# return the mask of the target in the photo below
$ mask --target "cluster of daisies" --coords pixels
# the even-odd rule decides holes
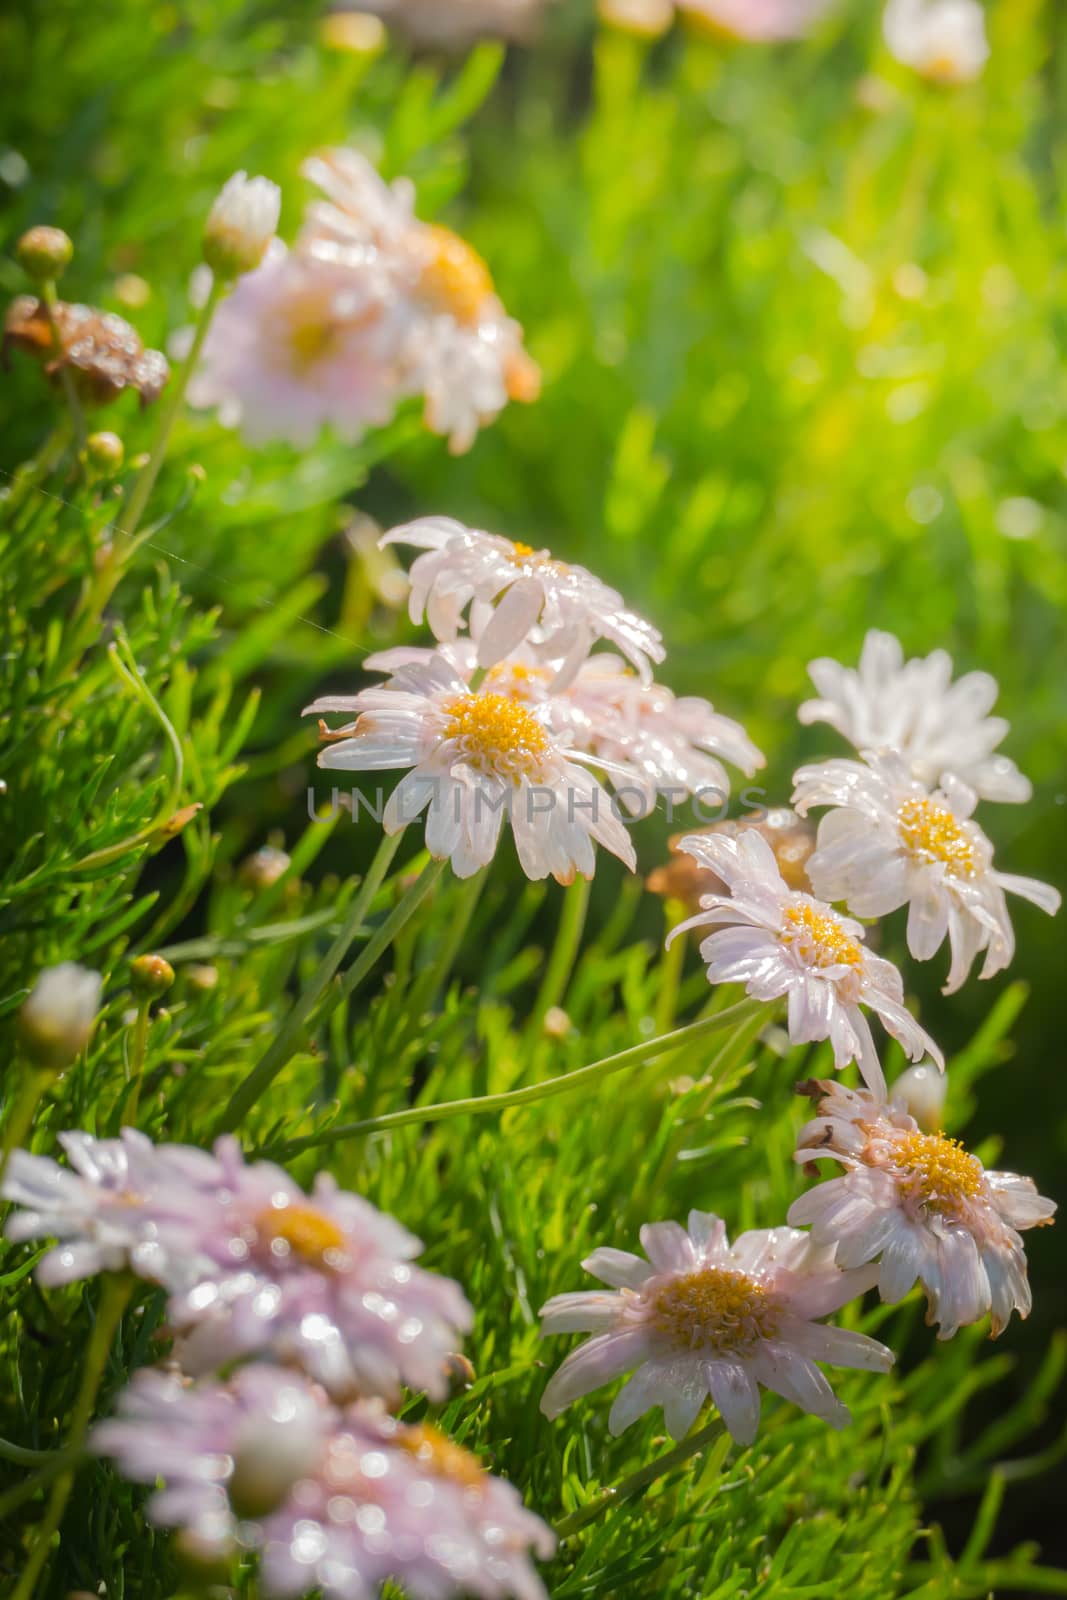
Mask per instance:
[[[509,400],[531,401],[539,394],[539,370],[524,350],[521,327],[505,313],[484,260],[456,233],[415,217],[413,185],[405,178],[388,185],[365,157],[350,149],[335,149],[309,159],[302,170],[322,196],[309,204],[292,248],[273,235],[279,212],[276,186],[238,174],[222,192],[208,227],[205,251],[210,265],[219,260],[225,273],[228,246],[254,241],[252,253],[231,260],[238,282],[214,313],[187,395],[194,406],[216,409],[224,424],[238,426],[251,444],[282,440],[307,448],[326,427],[348,442],[390,421],[403,401],[421,395],[429,429],[448,438],[453,453],[468,450],[481,426],[495,418]]]
[[[2,1193],[17,1206],[6,1224],[9,1240],[58,1239],[35,1270],[42,1284],[56,1286],[100,1273],[128,1275],[164,1289],[173,1348],[165,1365],[135,1372],[112,1418],[96,1427],[91,1444],[131,1479],[158,1486],[147,1507],[156,1524],[176,1528],[185,1560],[209,1574],[241,1554],[258,1556],[261,1590],[272,1596],[363,1597],[390,1579],[428,1600],[459,1593],[537,1600],[544,1595],[528,1554],[551,1555],[555,1536],[510,1487],[430,1424],[401,1423],[394,1414],[403,1386],[437,1401],[446,1398],[462,1335],[471,1327],[472,1311],[458,1285],[415,1264],[421,1245],[396,1221],[320,1174],[309,1196],[270,1162],[245,1163],[234,1141],[221,1139],[211,1154],[125,1129],[118,1140],[68,1132],[60,1138],[70,1166],[19,1150],[12,1155]]]
[[[1060,896],[1047,885],[996,870],[990,841],[972,816],[979,800],[1022,802],[1030,796],[1029,781],[997,750],[1008,724],[990,715],[997,684],[982,672],[955,681],[945,652],[908,662],[894,637],[870,633],[857,672],[825,659],[810,667],[820,697],[800,708],[803,722],[828,722],[857,746],[860,758],[805,766],[795,774],[795,812],[826,808],[803,865],[784,872],[763,817],[689,834],[679,845],[704,875],[697,913],[671,931],[706,930],[700,949],[710,982],[739,984],[757,1000],[784,1003],[791,1043],[829,1041],[837,1069],[855,1063],[866,1086],[860,1092],[812,1081],[817,1117],[799,1136],[797,1161],[836,1160],[846,1173],[809,1192],[791,1210],[788,1226],[746,1233],[730,1247],[721,1219],[693,1211],[688,1224],[654,1223],[641,1232],[647,1258],[599,1249],[584,1265],[611,1289],[560,1295],[544,1307],[545,1332],[595,1335],[565,1360],[541,1401],[550,1417],[579,1397],[633,1370],[609,1414],[615,1432],[658,1404],[671,1434],[684,1435],[709,1394],[739,1443],[755,1437],[761,1383],[838,1426],[848,1418],[815,1363],[886,1369],[893,1356],[873,1339],[817,1321],[874,1285],[891,1302],[921,1282],[941,1338],[990,1313],[994,1333],[1031,1306],[1020,1230],[1051,1220],[1054,1208],[1028,1179],[991,1171],[938,1128],[942,1096],[930,1081],[945,1068],[940,1050],[906,1007],[900,970],[868,948],[863,922],[907,906],[907,948],[922,961],[950,943],[949,993],[962,984],[979,954],[984,978],[1006,967],[1015,949],[1005,890],[1055,913]],[[739,727],[699,700],[679,700],[652,679],[650,662],[663,659],[661,637],[592,574],[505,538],[432,517],[384,536],[421,549],[410,570],[410,616],[427,619],[438,643],[372,656],[367,665],[390,674],[381,686],[317,701],[310,711],[352,716],[339,730],[322,725],[322,766],[353,770],[408,769],[385,810],[384,827],[395,831],[426,809],[426,847],[464,876],[490,861],[506,815],[527,876],[590,874],[595,840],[634,867],[620,801],[729,791],[723,756],[749,774],[764,760]],[[873,1013],[916,1065],[889,1094],[867,1014]],[[599,770],[616,791],[610,798],[588,768]]]

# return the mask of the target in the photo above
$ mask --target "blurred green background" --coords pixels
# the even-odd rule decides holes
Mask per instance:
[[[165,483],[195,460],[207,469],[198,500],[157,535],[198,602],[221,606],[227,637],[279,605],[288,619],[273,647],[254,741],[265,751],[293,740],[294,781],[251,773],[230,801],[229,827],[249,844],[302,827],[306,750],[296,716],[316,686],[357,682],[360,651],[403,635],[407,624],[368,600],[337,497],[386,525],[416,512],[444,511],[584,562],[620,588],[668,637],[670,683],[741,719],[768,755],[767,789],[784,800],[797,759],[842,750],[831,731],[795,724],[809,658],[827,653],[853,663],[868,626],[896,631],[911,654],[946,646],[960,667],[992,670],[1013,729],[1005,748],[1036,783],[1031,805],[981,809],[1003,866],[1067,886],[1067,633],[1067,385],[1061,351],[1067,320],[1063,187],[1067,53],[1062,9],[1033,0],[1002,0],[988,9],[992,56],[981,82],[955,91],[929,88],[886,57],[873,2],[843,3],[814,38],[789,48],[723,47],[675,31],[653,45],[595,26],[586,6],[564,4],[537,48],[507,54],[485,46],[465,61],[342,53],[323,42],[320,5],[115,1],[89,15],[71,0],[17,1],[0,18],[0,201],[7,246],[32,221],[64,225],[78,249],[64,292],[126,314],[153,345],[188,321],[188,278],[199,257],[199,222],[220,182],[240,166],[284,185],[283,234],[293,234],[305,193],[296,171],[309,149],[356,138],[390,174],[414,177],[423,215],[443,214],[482,251],[545,376],[539,405],[511,409],[457,462],[409,416],[356,451],[328,442],[308,460],[276,448],[250,472],[241,440],[190,418]],[[1012,979],[1030,987],[1005,1067],[984,1080],[973,1138],[1003,1137],[1005,1160],[1055,1196],[1067,1148],[1067,1078],[1060,1060],[1061,928],[1016,901],[1019,953],[1012,973],[943,1000],[944,962],[905,969],[928,1026],[950,1051],[965,1043]],[[1063,1314],[1064,1228],[1029,1238],[1037,1310],[1011,1337],[1023,1376]],[[15,359],[0,402],[5,470],[36,446],[50,405],[33,369]],[[1008,1545],[1042,1521],[1041,1491],[1009,1497],[999,1537]],[[123,401],[113,420],[134,449],[149,426]],[[646,867],[661,854],[667,827],[648,824],[641,837]],[[25,286],[9,255],[0,260],[0,290]]]

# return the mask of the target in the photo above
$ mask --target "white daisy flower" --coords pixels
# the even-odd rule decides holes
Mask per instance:
[[[449,859],[457,876],[466,878],[490,862],[496,850],[504,815],[508,816],[523,872],[534,880],[550,875],[567,884],[579,873],[591,878],[595,863],[594,840],[619,857],[632,871],[637,863],[633,845],[606,792],[589,772],[577,764],[535,708],[490,690],[473,691],[444,658],[435,656],[398,669],[390,684],[349,697],[327,696],[307,707],[307,713],[355,713],[355,722],[330,735],[318,765],[334,770],[375,770],[410,767],[386,805],[383,820],[386,833],[396,832],[427,808],[426,847],[435,859]]]
[[[850,1270],[880,1258],[878,1285],[883,1301],[898,1302],[919,1280],[928,1298],[928,1322],[938,1324],[940,1340],[991,1312],[993,1337],[1003,1331],[1014,1309],[1025,1319],[1032,1304],[1020,1231],[1050,1223],[1056,1206],[1038,1193],[1032,1180],[1010,1173],[989,1171],[957,1141],[939,1132],[924,1133],[898,1100],[886,1105],[865,1092],[855,1092],[835,1083],[814,1081],[804,1089],[818,1098],[817,1116],[802,1129],[794,1159],[805,1164],[827,1158],[846,1168],[845,1176],[820,1183],[792,1205],[788,1220],[811,1225],[813,1241],[836,1253],[837,1265]]]
[[[958,84],[976,79],[981,73],[990,55],[983,8],[976,0],[887,0],[883,16],[883,31],[887,46],[896,59],[930,80],[945,84]]]
[[[424,550],[411,566],[409,612],[415,624],[425,615],[436,638],[446,642],[456,639],[466,609],[473,604],[470,631],[478,642],[477,664],[485,669],[501,661],[534,635],[545,656],[562,661],[553,686],[558,691],[571,683],[597,637],[610,640],[635,667],[644,683],[651,683],[650,661],[663,661],[665,650],[660,633],[641,617],[627,609],[621,596],[584,568],[555,561],[548,552],[464,525],[452,518],[425,517],[390,530],[380,542],[411,544]]]
[[[586,658],[570,685],[558,692],[554,686],[561,663],[526,643],[488,670],[482,687],[537,707],[549,725],[572,749],[602,764],[623,807],[633,815],[648,815],[662,794],[676,802],[691,794],[721,804],[730,797],[731,783],[723,761],[729,761],[750,778],[766,761],[739,723],[715,711],[708,701],[692,696],[676,697],[670,689],[654,681],[644,685],[620,657],[604,652]],[[402,646],[367,656],[365,667],[391,673],[398,667],[430,659],[435,652],[427,647]],[[466,682],[477,671],[477,643],[463,636],[436,649]]]
[[[684,838],[679,846],[721,879],[731,892],[701,896],[702,911],[673,929],[667,942],[691,927],[715,927],[700,945],[710,983],[743,982],[749,995],[767,1002],[787,997],[789,1038],[795,1044],[829,1039],[837,1070],[854,1061],[873,1092],[884,1093],[885,1082],[863,1006],[872,1010],[913,1061],[928,1054],[943,1068],[941,1052],[904,1006],[902,981],[897,968],[864,948],[864,928],[809,894],[789,889],[780,873],[773,849],[755,829],[747,829],[733,836],[707,833]]]
[[[575,1400],[632,1371],[633,1375],[612,1404],[607,1426],[616,1436],[648,1410],[661,1404],[667,1431],[678,1440],[686,1434],[709,1395],[736,1443],[750,1445],[758,1430],[761,1384],[839,1429],[850,1421],[849,1411],[836,1398],[815,1362],[885,1372],[893,1365],[892,1351],[866,1335],[817,1322],[873,1286],[878,1269],[838,1270],[829,1251],[816,1248],[807,1235],[787,1227],[742,1233],[731,1248],[723,1221],[710,1214],[692,1210],[687,1229],[674,1222],[647,1224],[639,1235],[648,1260],[618,1249],[598,1248],[582,1265],[611,1289],[561,1294],[542,1307],[543,1334],[587,1332],[595,1335],[569,1355],[547,1385],[540,1409],[553,1419]]]
[[[880,917],[908,903],[907,941],[909,950],[918,961],[932,958],[948,935],[952,958],[945,994],[962,986],[978,953],[986,952],[981,977],[989,978],[1010,964],[1016,946],[1004,891],[1018,894],[1053,915],[1061,905],[1058,890],[1036,880],[994,870],[992,843],[971,816],[977,799],[971,787],[946,776],[941,788],[931,791],[913,776],[906,759],[893,751],[864,752],[864,761],[838,760],[802,767],[795,774],[794,806],[803,814],[812,806],[835,807],[819,824],[817,848],[807,865],[813,888],[827,900],[844,900],[857,917]]]
[[[204,229],[203,250],[206,263],[222,280],[229,280],[251,271],[259,266],[276,231],[280,214],[281,192],[278,186],[263,177],[249,179],[245,171],[239,171],[228,180],[213,203]]]
[[[797,715],[803,724],[827,722],[859,750],[890,748],[900,752],[919,781],[933,785],[946,773],[971,787],[980,799],[1019,803],[1032,797],[1032,785],[1008,757],[993,753],[1010,729],[1007,720],[989,715],[998,695],[997,681],[987,673],[973,671],[952,683],[952,658],[943,650],[905,661],[901,644],[892,634],[872,630],[866,635],[857,670],[826,657],[809,663],[809,673],[820,697],[801,704]]]

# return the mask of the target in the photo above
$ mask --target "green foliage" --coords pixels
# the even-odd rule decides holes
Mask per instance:
[[[126,1107],[137,1016],[129,961],[160,952],[178,977],[150,1015],[138,1124],[152,1135],[207,1144],[229,1097],[264,1054],[342,926],[379,839],[372,822],[307,818],[314,743],[298,712],[321,689],[353,686],[364,652],[407,637],[388,572],[358,520],[444,510],[586,561],[664,626],[670,681],[743,718],[770,755],[769,788],[783,797],[794,760],[831,744],[792,725],[811,655],[853,657],[867,625],[891,626],[914,652],[942,646],[1001,677],[1014,757],[1036,778],[1035,803],[988,819],[1010,869],[1060,877],[1066,813],[1057,790],[1067,725],[1064,311],[1060,204],[1062,49],[1038,0],[1003,0],[991,10],[994,58],[980,86],[940,96],[884,61],[870,8],[858,4],[797,50],[726,52],[678,34],[653,47],[564,19],[540,50],[506,60],[490,45],[453,64],[333,54],[320,42],[317,5],[115,3],[86,23],[84,6],[20,4],[0,18],[0,92],[10,112],[0,164],[10,239],[34,221],[61,223],[77,245],[63,292],[124,312],[158,346],[185,322],[200,221],[219,183],[241,166],[284,184],[283,232],[296,227],[306,151],[353,138],[417,182],[422,213],[446,212],[483,252],[546,374],[540,405],[510,411],[458,462],[407,413],[355,449],[328,439],[306,457],[281,447],[254,453],[209,419],[183,418],[137,551],[112,526],[154,425],[123,400],[109,417],[128,447],[119,481],[88,481],[71,450],[41,454],[59,402],[17,355],[5,386],[0,555],[0,1014],[8,1107],[20,1082],[12,1016],[41,966],[76,958],[105,973],[104,1012],[86,1057],[44,1095],[31,1147],[50,1153],[62,1128],[114,1131]],[[779,1220],[804,1182],[792,1163],[796,1078],[829,1069],[823,1052],[785,1054],[775,1027],[716,1035],[564,1097],[327,1142],[339,1123],[541,1083],[647,1039],[709,1003],[701,971],[663,957],[660,907],[602,859],[576,956],[557,888],[526,885],[505,852],[483,885],[440,881],[369,981],[337,1004],[332,988],[309,1017],[291,1061],[238,1130],[248,1150],[304,1145],[287,1163],[303,1182],[323,1164],[421,1234],[428,1266],[459,1278],[477,1309],[471,1385],[441,1409],[440,1421],[557,1522],[668,1448],[652,1417],[611,1441],[601,1396],[549,1425],[536,1401],[565,1343],[538,1344],[535,1312],[548,1295],[581,1284],[580,1258],[598,1243],[631,1247],[642,1221],[711,1208],[738,1230]],[[751,1450],[715,1445],[614,1505],[566,1543],[546,1579],[552,1595],[919,1597],[1067,1591],[1067,1579],[998,1531],[1067,1450],[1051,1426],[1066,1354],[1053,1329],[1055,1242],[1034,1245],[1035,1331],[1012,1327],[993,1356],[973,1332],[935,1348],[916,1301],[865,1318],[902,1356],[893,1378],[840,1377],[856,1423],[840,1436],[774,1400]],[[1063,1085],[1044,1069],[1058,1008],[1056,945],[1024,911],[1017,979],[938,1002],[936,973],[910,971],[930,1026],[953,1047],[948,1125],[1049,1180],[1067,1138]],[[98,1288],[41,1291],[29,1273],[37,1252],[6,1247],[0,1266],[0,1434],[25,1452],[62,1446]],[[92,1463],[83,1468],[41,1596],[86,1590],[125,1600],[166,1600],[180,1583],[167,1541],[144,1524],[141,1493]],[[0,1575],[17,1574],[46,1493],[0,1442]],[[105,1374],[104,1408],[132,1369],[161,1353],[160,1297],[140,1295]],[[424,859],[415,855],[375,893],[353,952],[381,926]],[[292,864],[270,885],[241,863],[264,844],[285,845]],[[937,1519],[962,1496],[974,1496],[970,1534],[948,1546]],[[659,859],[667,827],[652,821],[637,833],[644,867]],[[129,273],[144,278],[148,302],[131,312]],[[3,259],[0,289],[22,292],[22,274]],[[122,570],[108,589],[107,549],[117,542]],[[565,1008],[569,1029],[541,1026],[551,1006]]]

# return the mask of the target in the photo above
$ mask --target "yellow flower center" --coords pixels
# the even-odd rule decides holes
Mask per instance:
[[[424,235],[430,248],[419,282],[421,294],[438,309],[452,315],[459,323],[470,326],[478,322],[485,302],[494,292],[492,277],[485,262],[465,241],[445,227],[431,224],[425,226]]]
[[[980,1195],[983,1184],[983,1169],[979,1160],[968,1152],[959,1141],[941,1133],[927,1134],[913,1132],[903,1137],[894,1153],[896,1163],[905,1170],[904,1185],[910,1196],[940,1214],[958,1213],[966,1201]]]
[[[960,75],[960,66],[957,58],[945,52],[927,58],[924,69],[926,76],[935,81],[943,83],[954,83]]]
[[[863,963],[863,951],[859,942],[843,930],[836,916],[829,912],[820,912],[807,902],[798,905],[787,907],[783,915],[782,940],[795,949],[805,964],[821,969],[844,964],[858,969]]]
[[[706,1267],[672,1279],[654,1291],[652,1302],[652,1319],[655,1327],[680,1349],[723,1355],[751,1348],[759,1340],[773,1337],[779,1325],[781,1308],[776,1298],[754,1279],[743,1272],[715,1267]]]
[[[539,773],[550,747],[549,737],[541,721],[516,700],[503,694],[484,692],[452,700],[445,708],[449,719],[444,729],[444,738],[459,740],[465,761],[481,770],[517,781],[520,776]]]
[[[566,563],[552,559],[546,551],[539,551],[527,544],[520,541],[513,541],[507,558],[517,567],[561,574],[565,574],[570,570]]]
[[[438,1476],[446,1478],[466,1488],[482,1490],[485,1486],[485,1472],[475,1457],[433,1426],[422,1424],[404,1428],[396,1435],[396,1443],[414,1456],[419,1463]]]
[[[905,847],[915,860],[925,864],[942,863],[950,875],[961,877],[973,877],[977,869],[978,861],[974,844],[963,824],[945,807],[930,799],[909,799],[900,806],[897,820],[900,837]]]
[[[552,675],[548,669],[519,662],[504,662],[490,669],[486,677],[486,684],[497,686],[509,696],[521,700],[534,698],[538,686],[547,682]]]
[[[258,1236],[274,1254],[287,1254],[285,1248],[306,1263],[319,1267],[330,1266],[345,1253],[346,1241],[344,1232],[333,1220],[314,1208],[297,1204],[268,1209],[256,1219]]]

